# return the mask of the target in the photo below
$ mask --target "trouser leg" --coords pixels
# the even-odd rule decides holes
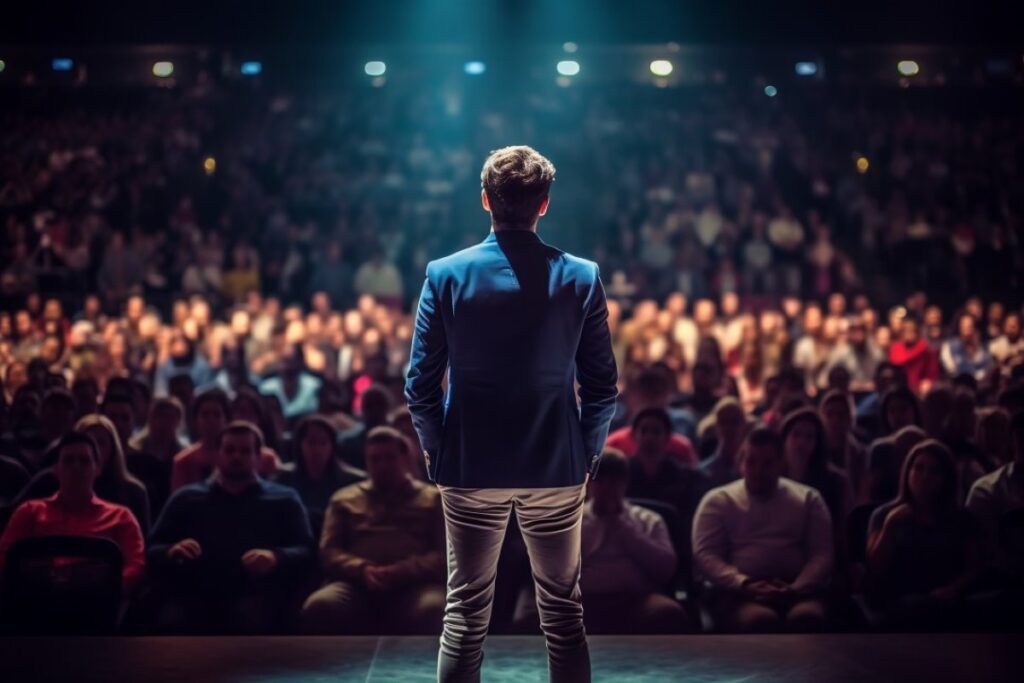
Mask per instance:
[[[483,656],[483,645],[490,619],[498,560],[512,506],[511,496],[503,489],[468,489],[439,486],[445,516],[448,578],[447,593],[438,658],[438,682],[479,682]]]

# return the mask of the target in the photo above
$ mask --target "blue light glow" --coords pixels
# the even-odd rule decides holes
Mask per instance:
[[[259,75],[262,71],[262,63],[258,61],[246,61],[240,64],[240,73],[245,76],[254,76]]]
[[[800,61],[795,64],[795,74],[802,76],[812,76],[817,74],[818,70],[818,66],[816,62],[810,61]]]

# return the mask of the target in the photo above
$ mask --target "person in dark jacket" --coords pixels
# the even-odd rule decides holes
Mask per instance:
[[[295,490],[258,477],[257,470],[262,443],[259,430],[249,422],[235,421],[226,426],[216,438],[215,472],[205,481],[184,486],[173,494],[150,535],[149,565],[160,574],[168,594],[159,617],[160,630],[175,632],[240,633],[265,633],[286,630],[298,611],[289,611],[294,599],[289,587],[303,585],[315,556],[315,544],[305,508]]]

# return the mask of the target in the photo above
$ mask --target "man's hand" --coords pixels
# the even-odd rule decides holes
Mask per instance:
[[[756,601],[760,601],[769,602],[788,597],[792,595],[794,591],[788,583],[777,579],[763,579],[759,580],[747,580],[740,588]]]
[[[241,560],[244,568],[248,571],[250,575],[257,577],[262,577],[271,573],[277,567],[277,558],[273,551],[266,549],[251,549],[242,555]]]
[[[199,543],[195,539],[187,538],[175,544],[168,549],[166,557],[177,564],[185,564],[196,560],[202,555],[202,549]]]
[[[382,591],[390,589],[394,584],[397,578],[394,565],[375,565],[369,564],[364,566],[363,575],[364,581],[367,587],[374,591]]]

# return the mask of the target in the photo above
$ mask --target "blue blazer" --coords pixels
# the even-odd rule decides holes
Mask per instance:
[[[617,370],[611,344],[605,293],[596,263],[569,254],[543,242],[533,230],[491,232],[482,242],[427,264],[426,277],[419,300],[404,394],[425,455],[429,480],[443,485],[473,488],[540,488],[578,485],[596,475],[617,398]],[[441,382],[447,366],[448,390],[444,395]],[[579,405],[574,390],[574,379],[579,381]]]

